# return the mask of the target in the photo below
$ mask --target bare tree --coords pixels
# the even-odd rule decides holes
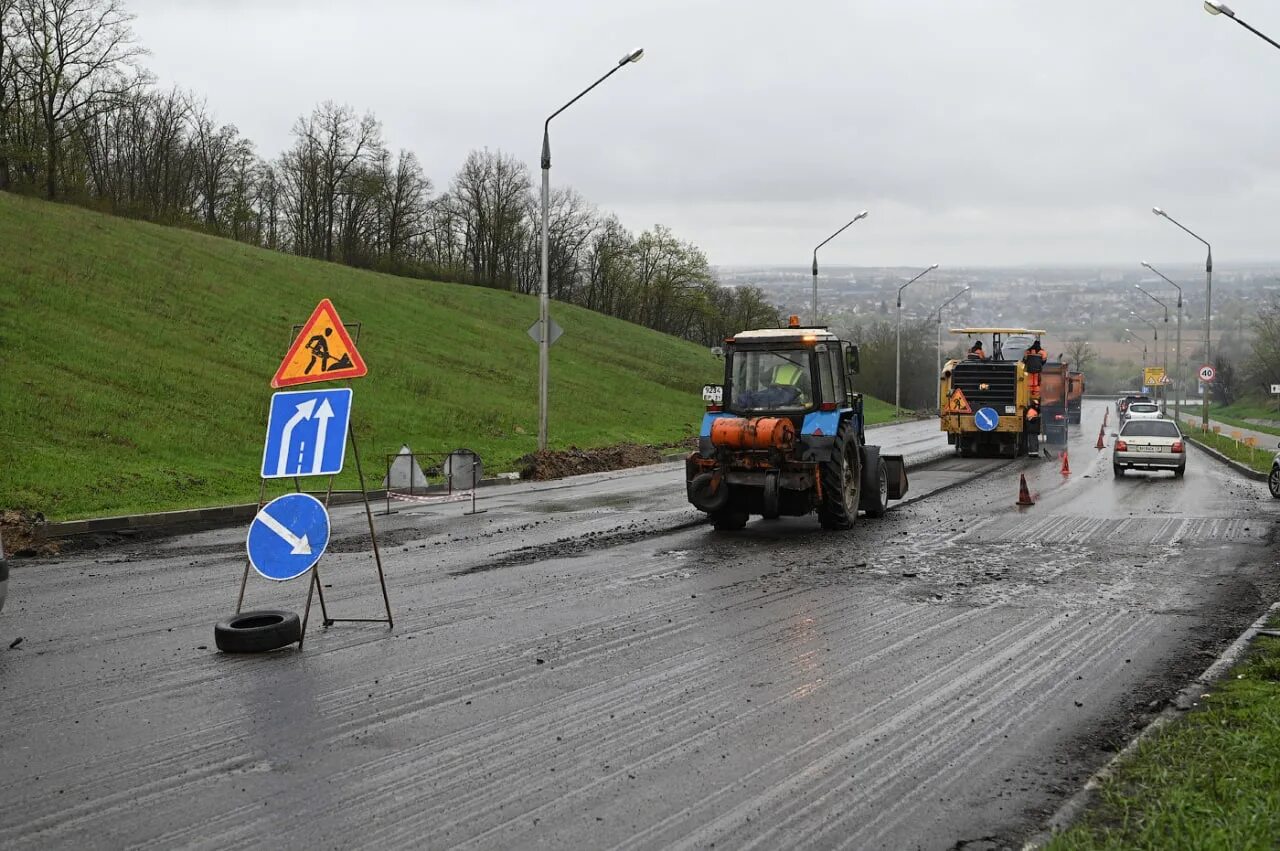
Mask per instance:
[[[1068,363],[1074,371],[1087,373],[1089,367],[1096,358],[1096,353],[1089,342],[1080,337],[1074,337],[1067,342],[1065,355]]]
[[[117,0],[18,0],[18,22],[25,45],[20,57],[20,72],[43,129],[46,194],[49,199],[56,198],[62,142],[76,129],[76,124],[111,108],[146,82],[145,76],[135,64],[144,51],[135,45],[129,24],[132,19]]]

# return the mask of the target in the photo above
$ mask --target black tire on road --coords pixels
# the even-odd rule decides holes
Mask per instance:
[[[878,518],[883,516],[888,506],[888,489],[886,464],[880,459],[879,447],[871,446],[863,446],[862,490],[859,505],[868,517]]]
[[[861,494],[861,472],[860,455],[856,433],[847,421],[838,430],[830,458],[822,462],[819,467],[823,492],[823,499],[818,511],[820,523],[825,529],[846,530],[852,528],[856,517]]]
[[[1273,466],[1268,477],[1268,487],[1273,498],[1280,498],[1280,466]]]
[[[745,527],[750,515],[746,512],[731,510],[721,510],[710,514],[713,528],[719,531],[738,531]]]
[[[1121,465],[1117,464],[1113,464],[1113,472],[1114,476],[1118,478],[1124,476],[1124,469]]]
[[[1179,467],[1175,469],[1174,474],[1176,478],[1182,478],[1185,473],[1185,465]]]
[[[281,610],[257,610],[241,613],[219,623],[215,627],[215,643],[219,650],[228,653],[251,653],[274,651],[298,642],[301,638],[301,623],[297,613]]]

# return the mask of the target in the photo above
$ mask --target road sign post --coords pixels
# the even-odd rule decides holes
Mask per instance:
[[[235,612],[242,612],[250,568],[272,580],[283,581],[311,572],[298,645],[301,649],[306,632],[313,595],[319,599],[324,627],[344,621],[394,624],[366,482],[354,433],[350,428],[352,392],[349,388],[323,389],[317,388],[275,393],[272,398],[263,455],[258,512],[245,540],[248,551]],[[335,476],[343,470],[348,442],[354,460],[370,534],[371,546],[384,604],[385,618],[338,618],[330,617],[317,565],[329,538],[328,508]],[[360,327],[357,322],[354,340],[329,300],[323,299],[303,326],[294,326],[296,335],[270,386],[279,387],[366,376],[367,367],[356,347]],[[310,476],[329,476],[323,503],[302,491],[297,479]],[[265,504],[267,481],[293,477],[297,491]]]

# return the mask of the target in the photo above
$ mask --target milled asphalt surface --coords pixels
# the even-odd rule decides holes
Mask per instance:
[[[129,544],[15,567],[0,628],[0,848],[163,847],[723,847],[976,848],[1018,845],[1157,709],[1279,595],[1272,552],[1277,507],[1264,490],[1193,450],[1185,479],[1138,472],[1113,480],[1109,452],[1092,449],[1104,403],[1088,403],[1065,479],[1057,461],[947,458],[913,474],[909,501],[847,533],[821,532],[814,517],[752,522],[741,534],[714,533],[685,502],[680,464],[484,490],[478,516],[463,516],[464,506],[406,506],[377,519],[397,625],[313,624],[304,649],[242,658],[214,651],[211,625],[232,612],[243,559],[244,528]],[[381,602],[359,512],[335,510],[334,548],[320,564],[333,615],[376,617]],[[920,455],[947,449],[933,422],[871,430],[870,439]],[[252,579],[248,605],[301,609],[306,586]],[[1038,505],[1016,509],[1018,473],[1026,473]]]

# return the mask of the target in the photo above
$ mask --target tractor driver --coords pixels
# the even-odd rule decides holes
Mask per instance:
[[[972,360],[982,361],[986,360],[986,356],[983,350],[983,345],[981,340],[979,338],[968,351],[967,359]]]
[[[781,406],[808,405],[810,385],[807,370],[800,364],[788,360],[773,368],[769,386],[769,390],[779,394],[772,401]]]

